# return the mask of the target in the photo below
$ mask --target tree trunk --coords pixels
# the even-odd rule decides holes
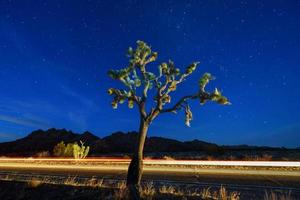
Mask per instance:
[[[133,155],[132,159],[129,166],[127,176],[127,186],[129,190],[130,196],[132,200],[139,200],[140,198],[140,183],[142,175],[143,169],[143,153],[144,145],[149,125],[143,118],[141,118],[139,131],[138,135],[137,142]]]

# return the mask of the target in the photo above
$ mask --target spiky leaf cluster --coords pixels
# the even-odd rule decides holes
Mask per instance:
[[[210,73],[204,73],[203,75],[199,80],[199,87],[202,92],[206,91],[205,90],[206,85],[210,82],[208,81],[215,80],[215,76],[214,78]]]
[[[228,105],[232,104],[228,101],[227,97],[223,96],[220,91],[216,88],[215,87],[215,91],[212,93],[211,94],[211,100],[223,105]]]
[[[118,104],[123,104],[127,99],[129,108],[132,108],[133,106],[133,101],[134,95],[132,91],[130,89],[129,91],[116,89],[114,88],[112,88],[108,89],[108,94],[113,96],[113,101],[111,103],[112,107],[117,110]]]
[[[137,41],[137,45],[135,49],[131,47],[127,50],[127,55],[129,58],[129,63],[127,67],[117,70],[111,70],[107,73],[112,79],[119,80],[125,85],[125,89],[120,89],[110,88],[108,91],[109,95],[113,95],[112,107],[117,108],[118,104],[123,104],[126,100],[128,103],[128,107],[132,108],[134,104],[138,105],[142,117],[150,123],[159,113],[173,112],[175,113],[183,108],[185,113],[185,122],[187,126],[190,126],[190,122],[193,118],[193,116],[188,101],[192,99],[198,99],[202,105],[208,101],[213,101],[223,105],[229,105],[230,103],[226,97],[222,95],[218,89],[212,92],[208,92],[205,90],[207,85],[210,81],[216,79],[209,73],[204,73],[202,77],[199,80],[199,90],[194,94],[185,96],[180,99],[175,105],[170,108],[165,108],[167,104],[171,104],[171,92],[177,91],[178,85],[182,82],[197,69],[199,62],[194,62],[187,66],[182,73],[178,67],[176,67],[173,61],[164,62],[158,65],[158,73],[156,74],[147,70],[147,64],[153,62],[157,59],[158,53],[151,50],[151,47],[142,41]],[[145,110],[145,106],[148,90],[153,88],[157,89],[157,94],[154,98],[156,105],[149,113]]]
[[[141,41],[137,41],[137,46],[135,50],[130,46],[126,54],[129,58],[129,62],[128,66],[122,69],[116,70],[109,70],[108,75],[113,79],[121,81],[127,88],[122,90],[111,88],[108,91],[109,95],[113,95],[112,107],[115,108],[126,100],[128,100],[128,107],[132,108],[135,101],[139,100],[140,96],[136,95],[137,88],[143,86],[147,88],[147,90],[153,88],[153,83],[157,78],[155,74],[146,70],[146,65],[151,62],[155,61],[157,57],[157,52],[152,52],[151,48],[145,42]]]
[[[190,107],[188,104],[185,108],[185,122],[186,126],[190,127],[190,121],[192,121],[193,117],[192,113],[190,109]]]

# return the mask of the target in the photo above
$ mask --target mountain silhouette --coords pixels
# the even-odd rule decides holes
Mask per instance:
[[[137,139],[137,132],[130,132],[126,133],[122,132],[115,132],[108,136],[101,138],[98,137],[89,132],[85,132],[81,134],[74,133],[71,131],[64,129],[55,129],[53,128],[48,130],[38,130],[34,131],[24,138],[9,142],[0,143],[0,156],[33,156],[40,152],[47,151],[51,153],[55,145],[60,142],[70,143],[82,141],[87,145],[89,145],[91,150],[91,154],[94,155],[106,153],[131,153],[134,149]],[[218,152],[223,148],[215,144],[205,142],[197,140],[182,142],[177,140],[160,137],[146,137],[145,152],[174,152],[197,151]]]

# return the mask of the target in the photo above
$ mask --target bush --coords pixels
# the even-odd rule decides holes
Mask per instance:
[[[55,146],[53,150],[53,155],[59,157],[63,157],[64,155],[65,149],[66,147],[63,141],[62,141],[56,145]]]
[[[89,151],[89,146],[84,146],[84,144],[81,140],[80,143],[80,147],[76,142],[74,143],[70,143],[66,144],[62,141],[56,145],[55,146],[53,150],[53,155],[57,157],[73,157],[76,159],[82,159],[86,157],[88,155]]]
[[[68,143],[65,147],[64,153],[64,157],[72,157],[75,155],[73,153],[74,145],[78,143]]]

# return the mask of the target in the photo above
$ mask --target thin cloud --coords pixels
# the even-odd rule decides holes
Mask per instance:
[[[0,132],[0,140],[10,140],[18,138],[20,136],[10,133],[8,133]]]
[[[44,129],[49,128],[49,124],[45,123],[45,122],[32,119],[30,119],[14,117],[6,115],[0,115],[0,121],[2,121],[15,124],[29,127],[38,128],[42,128]]]
[[[89,108],[89,109],[93,108],[93,110],[96,106],[96,104],[90,99],[76,92],[70,88],[65,86],[60,89],[62,89],[62,93],[73,98],[78,100],[85,108]]]
[[[71,98],[73,102],[76,101],[78,105],[75,109],[71,109],[67,112],[67,116],[69,120],[73,123],[74,123],[82,130],[86,130],[88,127],[88,119],[91,114],[99,111],[99,106],[91,99],[77,92],[71,88],[67,86],[63,86],[61,89],[62,94],[63,94]]]

